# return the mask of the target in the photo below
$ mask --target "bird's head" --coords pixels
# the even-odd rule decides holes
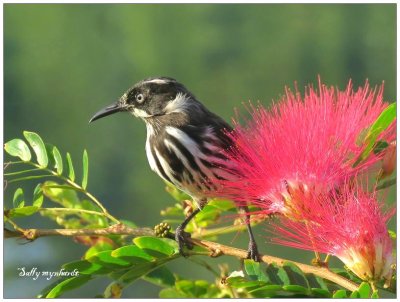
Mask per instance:
[[[181,84],[174,79],[166,77],[160,77],[156,78],[151,78],[140,81],[123,94],[118,101],[100,110],[91,118],[90,122],[94,121],[101,118],[117,112],[129,112],[135,116],[144,119],[145,121],[150,118],[176,113],[183,113],[190,108],[199,104],[191,93]]]

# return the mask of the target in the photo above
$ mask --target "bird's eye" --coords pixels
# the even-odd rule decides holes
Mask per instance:
[[[140,94],[136,95],[136,100],[138,103],[142,103],[144,101],[144,97],[143,94]]]

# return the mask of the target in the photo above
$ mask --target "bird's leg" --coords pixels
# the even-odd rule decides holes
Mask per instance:
[[[183,251],[185,244],[188,249],[192,249],[193,245],[187,241],[187,238],[190,238],[190,233],[184,231],[185,228],[190,221],[201,211],[202,207],[198,207],[188,216],[186,218],[176,229],[175,232],[175,239],[177,242],[179,246],[179,252],[182,256],[186,257],[187,256]]]
[[[250,217],[249,210],[247,206],[241,206],[240,208],[239,206],[239,211],[245,213],[245,221],[247,229],[249,236],[249,241],[247,257],[248,259],[252,259],[253,261],[260,262],[260,256],[259,254],[257,245],[252,231],[250,223]]]

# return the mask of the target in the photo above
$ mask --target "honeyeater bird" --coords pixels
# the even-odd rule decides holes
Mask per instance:
[[[189,234],[183,230],[190,221],[203,207],[207,202],[204,192],[211,192],[216,189],[212,183],[212,179],[219,178],[232,179],[234,173],[230,172],[229,162],[225,158],[223,151],[231,146],[231,142],[225,132],[233,130],[223,119],[211,112],[183,85],[174,79],[167,77],[156,77],[142,80],[129,89],[114,103],[99,111],[91,118],[90,122],[117,112],[128,112],[144,121],[147,129],[147,139],[145,147],[147,158],[151,168],[155,172],[165,181],[191,196],[198,206],[175,230],[175,239],[179,245],[179,249],[182,255],[184,246],[190,247],[186,240]],[[246,223],[250,239],[248,250],[248,257],[258,262],[259,256],[255,240],[249,222],[248,208],[241,206],[239,211],[246,212]]]

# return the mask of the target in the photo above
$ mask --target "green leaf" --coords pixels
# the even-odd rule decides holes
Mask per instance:
[[[159,286],[165,287],[169,287],[174,286],[175,282],[175,278],[172,272],[164,266],[162,266],[152,271],[142,278],[145,280]]]
[[[39,184],[35,187],[33,195],[33,206],[35,206],[39,208],[42,206],[44,198],[43,196],[43,192],[41,186],[41,184]]]
[[[282,287],[284,290],[292,292],[301,293],[307,294],[308,292],[308,288],[299,285],[295,285],[295,284],[293,285],[286,285]]]
[[[159,297],[163,299],[173,299],[184,298],[188,298],[186,294],[179,291],[175,288],[164,288],[166,289],[162,289],[159,293]]]
[[[48,165],[51,170],[54,166],[55,168],[55,160],[52,151],[54,146],[52,144],[46,143],[45,142],[46,153],[48,157]]]
[[[290,284],[290,280],[288,275],[286,271],[275,263],[270,263],[272,264],[269,264],[266,270],[267,275],[269,279],[272,284],[284,285],[288,285]]]
[[[70,279],[67,277],[63,277],[56,279],[56,280],[47,286],[43,289],[41,291],[37,296],[37,298],[45,298],[48,294],[55,286],[68,279]]]
[[[72,161],[71,156],[67,151],[66,157],[68,166],[68,178],[73,181],[75,180],[75,174]]]
[[[347,268],[346,267],[342,268],[332,268],[334,267],[330,268],[333,272],[346,278],[349,279],[354,282],[358,284],[361,284],[363,281],[350,270]]]
[[[362,282],[364,283],[361,283],[358,289],[358,291],[361,299],[362,298],[370,298],[371,290],[370,285],[366,282]]]
[[[259,287],[262,286],[267,285],[267,283],[263,281],[259,281],[255,280],[253,281],[249,281],[245,278],[244,277],[239,275],[235,275],[231,274],[226,280],[229,285],[234,288],[246,288],[246,289],[250,288],[254,289]]]
[[[124,260],[120,258],[113,257],[111,254],[112,250],[108,250],[97,253],[87,259],[89,262],[99,264],[104,267],[111,269],[119,269],[125,267],[132,266],[129,262]]]
[[[128,272],[133,268],[130,267],[126,267],[116,270],[111,270],[111,271],[108,275],[109,278],[114,280],[119,281],[121,277],[122,276]]]
[[[389,235],[391,239],[396,240],[397,236],[396,232],[392,230],[388,230]]]
[[[359,294],[358,290],[353,291],[350,295],[350,298],[360,298],[360,294]]]
[[[341,290],[337,290],[333,295],[332,298],[347,298],[347,295],[346,290],[340,289]]]
[[[61,282],[54,287],[46,296],[46,298],[54,298],[58,297],[64,293],[65,292],[76,288],[81,286],[87,282],[91,279],[91,275],[81,275],[75,277],[69,278]]]
[[[197,224],[199,224],[200,227],[207,227],[207,226],[210,222],[212,223],[220,216],[221,212],[220,210],[219,210],[215,207],[210,205],[206,205],[195,217],[195,220]]]
[[[58,175],[61,175],[63,171],[63,163],[61,154],[58,149],[58,148],[54,146],[52,150],[53,158],[54,156],[55,166]]]
[[[376,185],[375,191],[383,190],[383,189],[387,188],[396,184],[396,182],[397,178],[395,177],[396,178],[389,179],[381,183],[377,186]]]
[[[133,240],[136,245],[142,249],[147,253],[152,256],[158,258],[162,258],[169,257],[178,252],[177,244],[174,240],[150,237],[143,236],[145,237],[138,237]]]
[[[58,187],[61,186],[57,183],[53,181],[47,181],[42,184],[42,190],[44,195],[51,200],[61,205],[66,208],[73,208],[77,204],[80,202],[77,193],[68,186],[66,186]]]
[[[83,161],[82,159],[83,165],[83,171],[82,184],[82,188],[85,189],[86,189],[88,181],[88,155],[86,149],[85,149],[83,153]]]
[[[377,141],[373,149],[374,154],[376,155],[380,153],[386,149],[389,145],[386,141],[380,141],[382,140],[378,141]]]
[[[84,256],[84,259],[88,259],[96,255],[101,252],[106,251],[111,251],[113,248],[112,244],[104,241],[101,241],[96,244],[90,247],[86,252]]]
[[[36,155],[39,166],[43,168],[46,168],[48,164],[48,158],[46,149],[45,145],[43,141],[39,135],[33,132],[24,131],[23,133],[28,142],[34,151]]]
[[[258,287],[252,290],[249,290],[249,292],[253,297],[258,298],[263,298],[274,297],[277,293],[277,292],[282,290],[282,286],[278,285],[267,285],[259,287]]]
[[[127,285],[133,282],[149,273],[153,270],[156,269],[167,262],[172,260],[176,258],[176,256],[172,257],[154,260],[152,261],[134,265],[131,269],[119,277],[118,280],[124,284]]]
[[[208,287],[213,286],[204,280],[196,280],[193,282],[192,280],[192,282],[194,286],[190,288],[191,295],[192,293],[194,297],[202,297],[206,295],[208,288]],[[182,286],[181,286],[178,281],[177,288],[182,288]]]
[[[311,292],[314,297],[328,298],[332,298],[331,297],[332,294],[328,291],[330,290],[318,288],[311,288]]]
[[[211,284],[204,280],[194,280],[196,281],[188,280],[180,280],[175,283],[175,288],[178,293],[180,293],[179,297],[194,298],[213,298],[218,297],[220,290],[213,284]],[[161,295],[165,296],[165,292]]]
[[[256,262],[250,259],[245,259],[244,261],[244,265],[246,273],[248,274],[251,280],[265,281],[269,281],[267,277],[260,268],[260,263],[258,262]]]
[[[76,270],[81,274],[86,275],[101,274],[105,274],[110,272],[110,269],[106,268],[101,265],[96,263],[92,263],[86,260],[80,260],[78,261],[70,262],[63,265],[62,267],[67,271],[72,272]]]
[[[13,199],[13,204],[14,208],[20,208],[24,206],[25,204],[24,194],[22,188],[19,188],[15,191]]]
[[[371,293],[371,298],[377,299],[381,298],[379,296],[378,290],[374,290],[376,291],[373,291],[372,295]]]
[[[389,125],[393,122],[396,117],[396,103],[392,103],[382,111],[382,112],[372,125],[370,126],[364,141],[365,146],[363,151],[357,159],[353,165],[353,167],[357,166],[361,162],[369,156],[374,147],[377,143],[376,141],[380,134],[389,127]]]
[[[382,132],[389,127],[396,117],[396,108],[397,104],[396,101],[385,108],[369,129],[367,136],[365,140],[366,141],[370,140],[374,137],[376,138]],[[372,139],[374,142],[375,140],[376,139]]]
[[[304,275],[306,275],[309,286],[313,289],[320,289],[325,290],[329,292],[329,289],[327,285],[322,278],[310,273],[306,274]]]
[[[234,202],[230,200],[218,199],[213,199],[206,205],[210,205],[215,207],[222,211],[228,211],[232,209],[235,209],[236,211],[236,206]]]
[[[30,161],[31,157],[31,153],[28,146],[27,145],[23,140],[19,139],[13,139],[4,144],[4,148],[7,153],[12,156],[18,157],[23,161]]]
[[[158,238],[146,237],[139,237],[134,240],[137,245],[136,248],[130,247],[126,249],[121,248],[112,253],[113,256],[118,256],[118,259],[123,259],[129,261],[132,268],[128,271],[121,275],[120,274],[114,275],[120,283],[127,285],[157,269],[168,262],[180,256],[176,251],[175,245],[171,245],[170,242],[162,240]],[[143,249],[140,253],[138,249]],[[151,261],[149,257],[151,257]],[[157,240],[150,240],[155,239]]]
[[[285,262],[283,266],[283,267],[287,274],[290,280],[290,284],[293,285],[299,285],[305,288],[309,288],[310,287],[306,277],[299,267],[297,267],[294,263],[290,262]]]
[[[181,216],[183,217],[184,215],[182,207],[182,205],[178,203],[177,202],[174,206],[165,208],[165,209],[160,211],[161,216]]]
[[[117,249],[112,251],[111,255],[114,257],[127,261],[133,265],[152,261],[155,258],[148,254],[143,251],[142,249],[135,245],[129,245]]]
[[[35,206],[25,206],[27,207],[22,207],[10,209],[7,216],[10,218],[13,218],[24,217],[32,215],[37,212],[39,208]]]

